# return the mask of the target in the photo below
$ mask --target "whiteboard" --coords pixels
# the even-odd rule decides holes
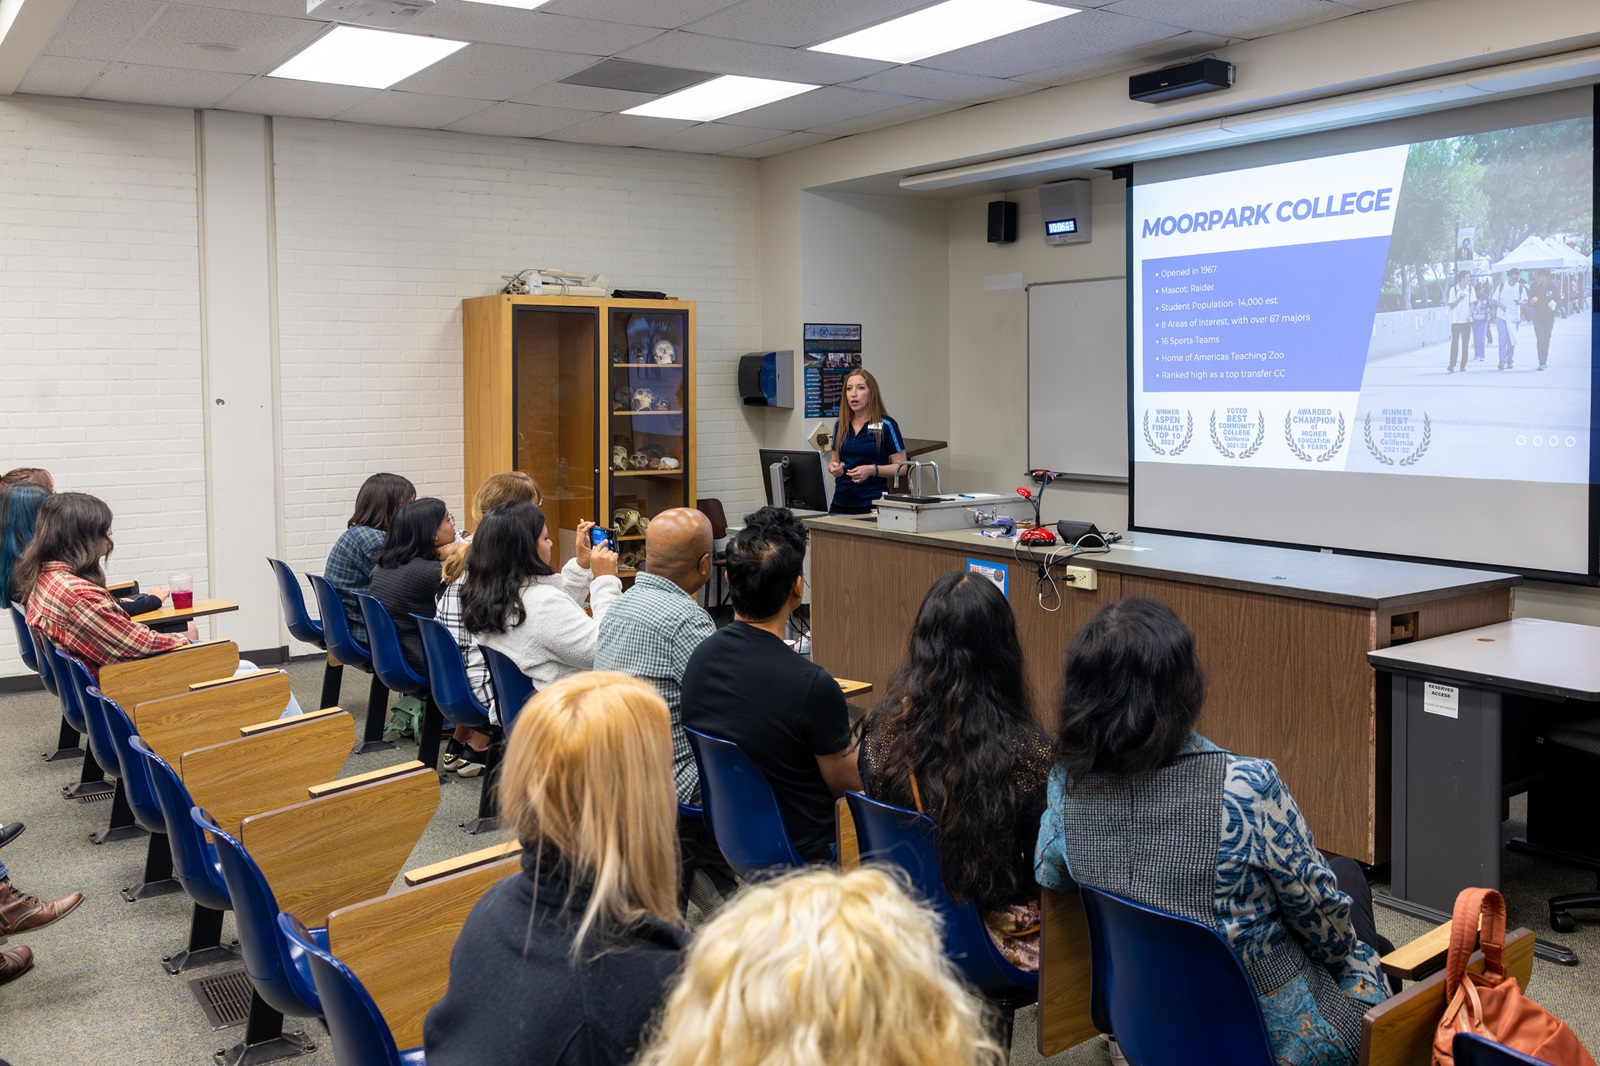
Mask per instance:
[[[1126,326],[1127,298],[1124,277],[1029,285],[1027,291],[1028,333],[1028,468],[1056,470],[1082,480],[1126,482],[1128,475],[1128,431]]]

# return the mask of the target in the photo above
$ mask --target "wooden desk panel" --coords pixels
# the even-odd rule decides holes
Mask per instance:
[[[1176,573],[1144,565],[1144,556],[1113,555],[1080,560],[1098,571],[1097,590],[1077,590],[1059,581],[1060,609],[1046,612],[1037,602],[1034,569],[989,543],[968,544],[943,535],[886,537],[840,524],[811,526],[812,659],[834,674],[885,686],[903,659],[915,614],[928,587],[944,572],[964,568],[969,554],[1008,565],[1009,585],[1035,716],[1044,729],[1054,730],[1056,696],[1066,648],[1075,632],[1102,606],[1128,595],[1163,599],[1195,630],[1209,685],[1208,703],[1198,726],[1219,745],[1276,762],[1323,849],[1373,864],[1389,857],[1389,698],[1365,660],[1366,651],[1389,645],[1391,623],[1404,620],[1420,638],[1503,621],[1510,618],[1513,581],[1488,589],[1480,572],[1461,571],[1463,587],[1453,593],[1435,586],[1443,568],[1417,568],[1424,578],[1413,591],[1405,588],[1406,569],[1386,562],[1379,568],[1381,597],[1361,601],[1356,592],[1243,587],[1244,582],[1208,574],[1186,582]],[[1315,552],[1290,560],[1310,574],[1316,563]],[[1253,546],[1219,545],[1219,552],[1239,547],[1252,561],[1264,551]],[[1359,570],[1348,557],[1334,557],[1342,571]],[[1360,582],[1340,576],[1354,590]]]

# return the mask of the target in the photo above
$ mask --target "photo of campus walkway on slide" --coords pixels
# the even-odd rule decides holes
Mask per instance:
[[[1418,143],[1409,149],[1361,390],[1357,421],[1365,438],[1379,433],[1379,446],[1353,449],[1348,469],[1379,468],[1378,452],[1391,458],[1442,447],[1451,451],[1451,467],[1469,466],[1477,477],[1515,476],[1547,454],[1552,471],[1588,466],[1592,351],[1593,195],[1592,116]]]

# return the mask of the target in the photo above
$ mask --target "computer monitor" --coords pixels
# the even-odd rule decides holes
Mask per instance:
[[[826,512],[829,504],[824,473],[823,454],[812,450],[763,449],[759,451],[762,481],[765,487],[768,504],[798,510]]]

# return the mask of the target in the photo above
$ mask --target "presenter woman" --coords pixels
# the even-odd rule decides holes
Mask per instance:
[[[834,448],[830,458],[829,471],[836,479],[830,514],[870,514],[871,502],[888,490],[888,479],[906,459],[905,444],[897,423],[886,413],[875,378],[865,369],[854,369],[845,378],[839,420],[835,431]]]

